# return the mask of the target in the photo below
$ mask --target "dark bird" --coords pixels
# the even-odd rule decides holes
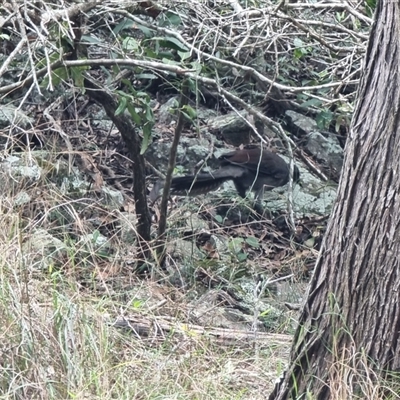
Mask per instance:
[[[233,151],[225,154],[219,157],[220,163],[220,168],[209,173],[199,173],[195,175],[188,175],[180,177],[173,177],[171,184],[171,194],[196,196],[216,189],[222,185],[226,181],[232,180],[239,195],[244,198],[249,190],[255,192],[255,197],[257,201],[261,199],[264,190],[272,190],[273,188],[282,186],[289,182],[290,172],[289,165],[278,155],[267,150],[256,147],[252,148]],[[296,184],[301,176],[298,168],[294,165],[293,180]],[[160,185],[158,185],[157,192],[160,188]]]

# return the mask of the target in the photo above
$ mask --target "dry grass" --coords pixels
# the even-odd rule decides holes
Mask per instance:
[[[1,327],[0,386],[1,399],[189,399],[262,399],[272,387],[274,380],[282,369],[289,343],[279,347],[268,344],[255,346],[238,343],[233,346],[218,345],[205,336],[188,334],[183,338],[172,333],[162,336],[155,334],[140,337],[131,331],[117,328],[112,325],[117,316],[130,314],[149,317],[161,311],[155,305],[163,298],[168,300],[165,307],[178,322],[185,322],[183,313],[178,312],[186,300],[184,294],[168,293],[169,289],[152,282],[139,281],[129,274],[118,278],[127,282],[119,291],[107,283],[96,270],[104,269],[102,265],[94,265],[95,256],[86,267],[87,281],[81,279],[83,264],[78,261],[81,256],[77,247],[70,246],[63,259],[63,265],[48,265],[45,269],[26,244],[37,227],[34,222],[28,224],[14,208],[4,201],[0,218],[0,320]],[[50,210],[56,204],[48,204]]]
[[[291,343],[290,336],[278,335],[280,340],[247,341],[237,338],[226,342],[215,340],[215,336],[206,333],[213,327],[206,327],[204,334],[193,328],[193,317],[187,304],[199,296],[195,289],[183,289],[164,282],[139,280],[128,265],[129,256],[123,252],[124,243],[119,241],[120,231],[110,236],[114,253],[107,258],[99,248],[79,239],[95,231],[90,220],[116,218],[114,212],[88,198],[73,200],[67,198],[46,180],[53,172],[44,170],[40,184],[25,183],[4,179],[3,187],[7,188],[0,203],[0,323],[2,327],[0,335],[0,399],[248,399],[265,399],[272,389],[276,378],[283,372]],[[396,385],[391,382],[383,382],[360,364],[360,358],[342,357],[338,355],[336,364],[332,366],[330,383],[332,399],[341,400],[359,399],[378,400],[396,399]],[[50,232],[59,239],[60,248],[55,250],[50,257],[33,244],[31,239],[43,231]],[[113,323],[121,316],[149,321],[153,324],[148,332],[117,327]],[[24,190],[33,200],[17,207],[15,200]],[[169,323],[169,330],[161,327],[160,318]],[[82,210],[91,210],[90,218],[84,219]],[[207,314],[214,308],[208,299]],[[126,221],[134,231],[134,219]]]

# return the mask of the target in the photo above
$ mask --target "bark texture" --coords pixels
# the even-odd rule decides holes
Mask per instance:
[[[373,398],[363,394],[362,382],[371,378],[371,370],[381,377],[387,371],[400,371],[400,179],[400,120],[399,116],[400,94],[399,70],[400,22],[399,2],[386,0],[377,2],[375,22],[372,28],[350,136],[346,145],[345,158],[337,199],[305,304],[294,340],[289,368],[270,396],[270,400],[285,399],[320,399]],[[344,387],[348,392],[340,394]]]

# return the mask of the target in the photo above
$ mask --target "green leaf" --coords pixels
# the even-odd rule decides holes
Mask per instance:
[[[143,127],[143,137],[141,149],[140,154],[143,155],[151,142],[152,124],[148,123],[146,123]]]
[[[237,253],[237,258],[239,262],[242,262],[247,260],[248,254],[246,253],[239,253],[238,255]]]
[[[117,110],[115,112],[115,116],[121,115],[126,109],[127,107],[127,98],[124,96],[123,96],[119,98],[119,104]]]
[[[116,25],[117,26],[113,29],[113,33],[116,35],[118,35],[122,30],[131,28],[136,25],[135,24],[132,20],[126,18]]]
[[[132,304],[133,308],[138,309],[143,307],[144,303],[144,301],[142,300],[134,300]]]
[[[341,127],[341,119],[337,119],[335,125],[335,132],[339,132],[339,131]]]
[[[56,61],[60,58],[60,54],[57,52],[50,54],[49,59],[51,64],[52,63]],[[47,65],[47,58],[44,57],[43,59],[39,60],[39,62],[35,65],[39,68],[42,68]]]
[[[306,107],[311,106],[315,106],[317,107],[322,105],[322,101],[318,99],[313,99],[313,98],[301,103],[301,106]]]
[[[190,63],[191,69],[194,69],[197,74],[200,74],[202,72],[202,68],[203,68],[202,64],[197,61],[195,61]]]
[[[182,62],[183,61],[184,61],[190,58],[191,56],[191,54],[188,50],[187,52],[178,51],[178,54]]]
[[[185,173],[186,169],[181,165],[176,165],[174,169],[174,175],[181,175]]]
[[[133,120],[136,125],[141,126],[142,122],[141,116],[137,113],[135,108],[133,104],[129,102],[127,105],[128,110]]]
[[[142,31],[146,38],[151,38],[153,34],[154,30],[152,30],[146,27],[139,24],[137,24],[136,27]]]
[[[170,50],[158,50],[158,57],[159,59],[166,58],[164,59],[174,60],[175,58],[175,54]],[[181,62],[177,62],[178,65]]]
[[[230,250],[236,254],[240,253],[242,250],[243,238],[238,237],[236,238],[232,238],[229,244],[229,246]]]
[[[97,230],[94,230],[93,233],[92,238],[92,242],[95,243],[96,243],[98,238],[99,238],[100,234],[101,233]]]
[[[295,58],[300,59],[302,58],[304,54],[303,53],[301,50],[302,49],[296,49],[295,48],[294,53]]]
[[[149,98],[148,94],[145,92],[141,91],[137,91],[136,94],[137,97],[141,97],[147,99]]]
[[[295,38],[293,42],[293,43],[296,48],[303,47],[304,45],[303,41],[299,38]]]
[[[127,79],[122,79],[122,83],[129,88],[131,94],[136,94],[136,90],[134,89],[131,81]]]
[[[268,310],[264,310],[261,314],[260,312],[259,317],[264,317],[268,315],[269,313],[270,315],[271,309],[266,309]]]
[[[177,14],[170,12],[168,12],[160,16],[159,26],[163,27],[168,26],[178,26],[182,24],[181,18]]]
[[[336,14],[336,18],[339,23],[343,21],[346,17],[346,12],[337,12]]]
[[[223,217],[221,215],[217,214],[217,216],[216,214],[214,218],[215,220],[215,221],[221,224],[222,224],[223,220]]]
[[[167,12],[166,15],[171,25],[176,26],[180,25],[182,24],[182,20],[181,20],[180,16],[175,13],[169,12]]]
[[[123,40],[122,44],[122,48],[127,51],[133,51],[131,52],[139,51],[140,47],[139,42],[134,38],[130,37],[127,37]]]
[[[249,246],[257,249],[260,248],[260,244],[257,238],[256,237],[248,236],[245,241]]]
[[[157,59],[157,53],[151,48],[147,46],[145,46],[144,49],[145,55],[149,58]]]
[[[161,61],[166,64],[173,65],[180,65],[180,62],[169,59],[163,58],[162,59]],[[170,71],[170,76],[176,76],[176,74],[175,74],[171,72]]]
[[[76,86],[82,89],[84,88],[84,77],[83,73],[84,71],[89,69],[89,66],[79,66],[77,67],[71,67],[70,69],[71,75],[73,79]]]
[[[97,38],[90,35],[82,35],[82,37],[81,42],[83,43],[98,44],[103,43],[102,41]]]
[[[158,41],[160,47],[167,48],[184,52],[190,51],[189,50],[186,45],[185,45],[179,41],[179,40],[174,37],[155,37],[151,39],[154,40]]]
[[[195,110],[189,105],[185,105],[184,107],[183,105],[182,111],[187,115],[189,119],[193,119],[197,118],[197,114],[196,110]]]
[[[56,69],[51,72],[52,86],[57,86],[61,84],[61,82],[69,78],[68,71],[66,68],[62,67]],[[49,77],[46,77],[42,82],[41,86],[47,88],[50,82],[50,81]]]
[[[316,120],[318,128],[321,129],[326,129],[330,124],[333,119],[333,113],[329,111],[322,111],[316,116]]]
[[[315,239],[316,238],[312,237],[310,238],[304,242],[304,246],[308,247],[309,248],[313,248],[315,243]]]
[[[152,110],[151,107],[146,107],[146,113],[145,111],[146,118],[148,122],[153,123],[155,122],[154,115]]]

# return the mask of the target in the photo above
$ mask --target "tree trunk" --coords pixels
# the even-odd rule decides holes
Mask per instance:
[[[141,144],[141,139],[134,128],[136,128],[131,118],[124,114],[117,116],[115,115],[118,105],[111,94],[106,89],[96,82],[86,77],[84,81],[85,87],[90,97],[97,102],[102,105],[107,115],[117,127],[126,145],[133,163],[132,173],[134,181],[134,191],[135,209],[138,220],[136,228],[138,241],[137,246],[137,267],[142,267],[150,259],[151,255],[149,245],[151,237],[150,235],[151,219],[147,204],[145,163],[144,156],[140,154]]]
[[[366,57],[364,73],[360,83],[357,107],[353,117],[350,135],[346,144],[345,159],[337,199],[309,290],[308,297],[300,318],[292,349],[290,364],[287,371],[270,396],[270,400],[287,399],[368,399],[383,398],[365,391],[374,389],[392,372],[400,371],[400,186],[400,90],[399,24],[400,18],[399,5],[397,1],[382,0],[377,3],[375,22],[372,28]]]

